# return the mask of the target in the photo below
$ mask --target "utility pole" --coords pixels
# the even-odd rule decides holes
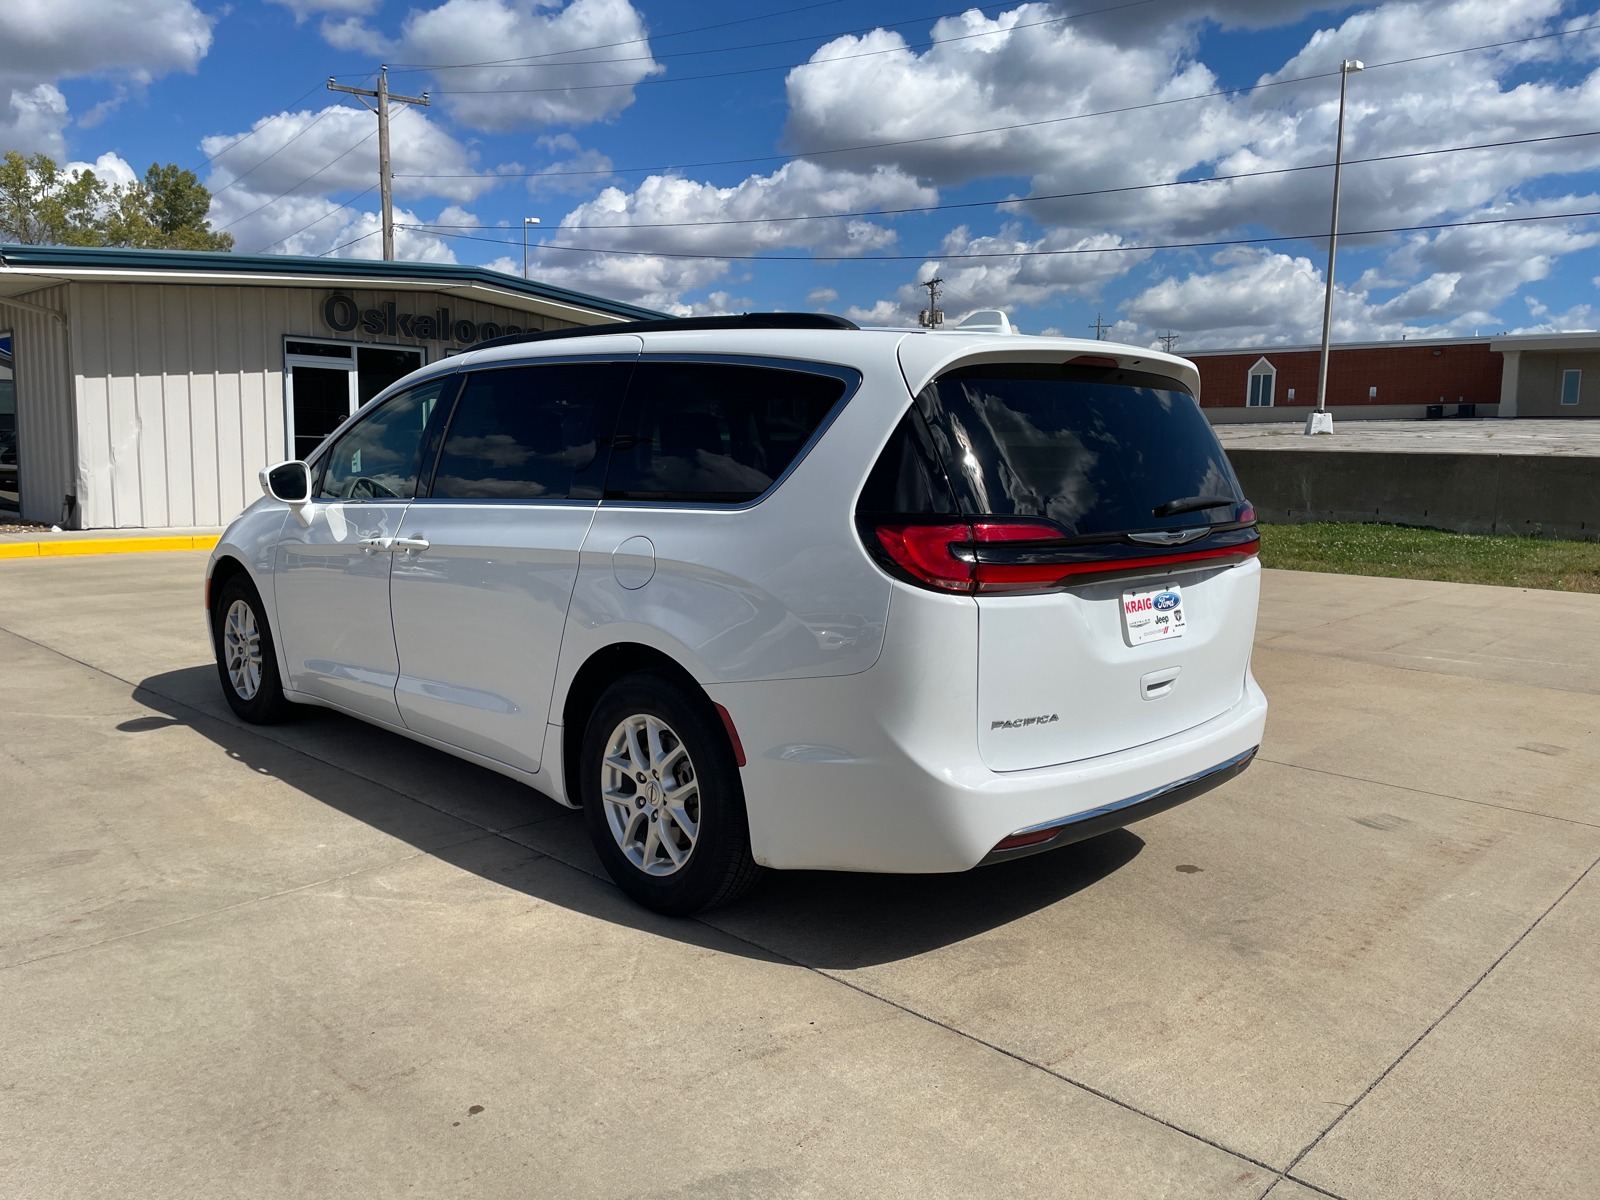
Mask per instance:
[[[944,281],[937,276],[919,285],[929,289],[929,307],[919,313],[919,323],[923,328],[936,329],[942,325],[944,317],[943,311],[938,307],[939,291]]]
[[[1167,333],[1162,335],[1158,335],[1157,339],[1161,342],[1165,351],[1171,353],[1175,344],[1181,339],[1180,335],[1176,335],[1169,329]]]
[[[392,177],[389,128],[389,106],[391,102],[430,106],[429,94],[425,92],[420,98],[390,94],[387,84],[387,65],[382,65],[379,72],[377,90],[371,90],[339,85],[330,75],[328,89],[352,94],[378,115],[380,183],[382,218],[383,261],[394,261],[394,231],[392,201]],[[377,99],[376,107],[367,103],[366,96]]]
[[[534,217],[525,217],[523,227],[524,254],[523,263],[523,273],[525,281],[528,277],[528,226],[532,224],[536,225],[540,223],[540,218]]]
[[[1095,330],[1096,334],[1096,340],[1104,340],[1104,332],[1113,327],[1112,325],[1108,325],[1103,322],[1101,313],[1097,312],[1097,320],[1089,327]]]
[[[1333,432],[1332,418],[1326,407],[1327,378],[1330,352],[1331,323],[1342,167],[1342,143],[1345,120],[1346,91],[1349,74],[1364,70],[1364,63],[1356,60],[1342,60],[1340,67],[1340,92],[1336,142],[1330,234],[1325,284],[1325,297],[1317,394],[1317,408],[1308,416],[1305,431],[1307,435]]]

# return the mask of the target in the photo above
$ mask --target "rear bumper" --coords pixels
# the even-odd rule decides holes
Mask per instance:
[[[872,687],[870,672],[849,679],[713,686],[707,690],[731,713],[748,756],[742,773],[755,858],[769,867],[901,873],[956,872],[1022,855],[995,851],[996,844],[1020,831],[1067,825],[1062,834],[1027,851],[1052,848],[1141,820],[1216,787],[1244,769],[1262,740],[1268,701],[1249,676],[1234,707],[1197,727],[1144,745],[1062,766],[1015,772],[991,772],[978,757],[970,708],[961,706],[963,730],[948,729],[939,740],[906,736],[896,725],[885,697],[851,695]]]
[[[1012,848],[992,850],[978,865],[983,866],[1015,859],[1076,843],[1145,819],[1202,795],[1240,774],[1250,765],[1259,747],[1255,746],[1203,772],[1158,788],[1065,819],[1014,832],[1011,837],[1055,830],[1051,837]]]

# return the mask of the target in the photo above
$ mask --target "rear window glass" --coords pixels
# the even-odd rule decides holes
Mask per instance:
[[[714,363],[644,361],[635,368],[622,423],[618,426],[605,493],[606,499],[730,503],[748,502],[764,494],[794,461],[846,394],[846,381],[836,376],[764,367]]]
[[[502,500],[599,498],[605,467],[599,448],[616,414],[630,363],[581,363],[501,369],[474,373],[468,379],[452,416],[434,476],[431,494],[434,498]]]
[[[1135,372],[1041,364],[992,364],[951,372],[928,386],[918,399],[963,511],[975,515],[1033,516],[1054,520],[1075,537],[1233,521],[1241,494],[1225,454],[1195,399],[1175,380]],[[1204,499],[1229,501],[1212,509],[1192,506]],[[1189,511],[1156,515],[1187,500]]]

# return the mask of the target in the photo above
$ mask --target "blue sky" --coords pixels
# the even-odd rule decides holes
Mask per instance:
[[[1464,0],[1333,7],[1259,0],[1088,0],[941,10],[932,0],[710,2],[457,0],[410,8],[393,0],[301,0],[209,6],[190,0],[59,0],[0,9],[0,149],[41,150],[121,179],[157,160],[191,166],[216,193],[212,221],[236,236],[238,251],[377,256],[376,118],[324,83],[368,84],[382,61],[397,93],[431,92],[433,106],[396,113],[394,131],[399,256],[521,269],[521,219],[538,215],[531,275],[677,313],[821,308],[879,324],[912,321],[935,271],[947,281],[946,313],[1001,306],[1023,330],[1081,333],[1102,313],[1116,338],[1146,344],[1171,329],[1183,348],[1312,342],[1319,334],[1326,242],[1318,239],[1166,249],[1150,247],[1307,234],[1326,229],[1340,59],[1370,64],[1351,79],[1346,157],[1410,155],[1346,168],[1344,230],[1449,225],[1342,241],[1334,329],[1340,341],[1595,327],[1596,219],[1547,215],[1599,211],[1600,135],[1600,106],[1600,10],[1548,0]]]

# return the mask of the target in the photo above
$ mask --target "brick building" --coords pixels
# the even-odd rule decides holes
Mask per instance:
[[[1600,332],[1343,344],[1331,347],[1327,407],[1344,419],[1420,418],[1432,415],[1575,417],[1600,415]],[[1317,345],[1192,351],[1186,354],[1198,365],[1202,379],[1201,402],[1214,421],[1297,420],[1315,404],[1320,350]]]

